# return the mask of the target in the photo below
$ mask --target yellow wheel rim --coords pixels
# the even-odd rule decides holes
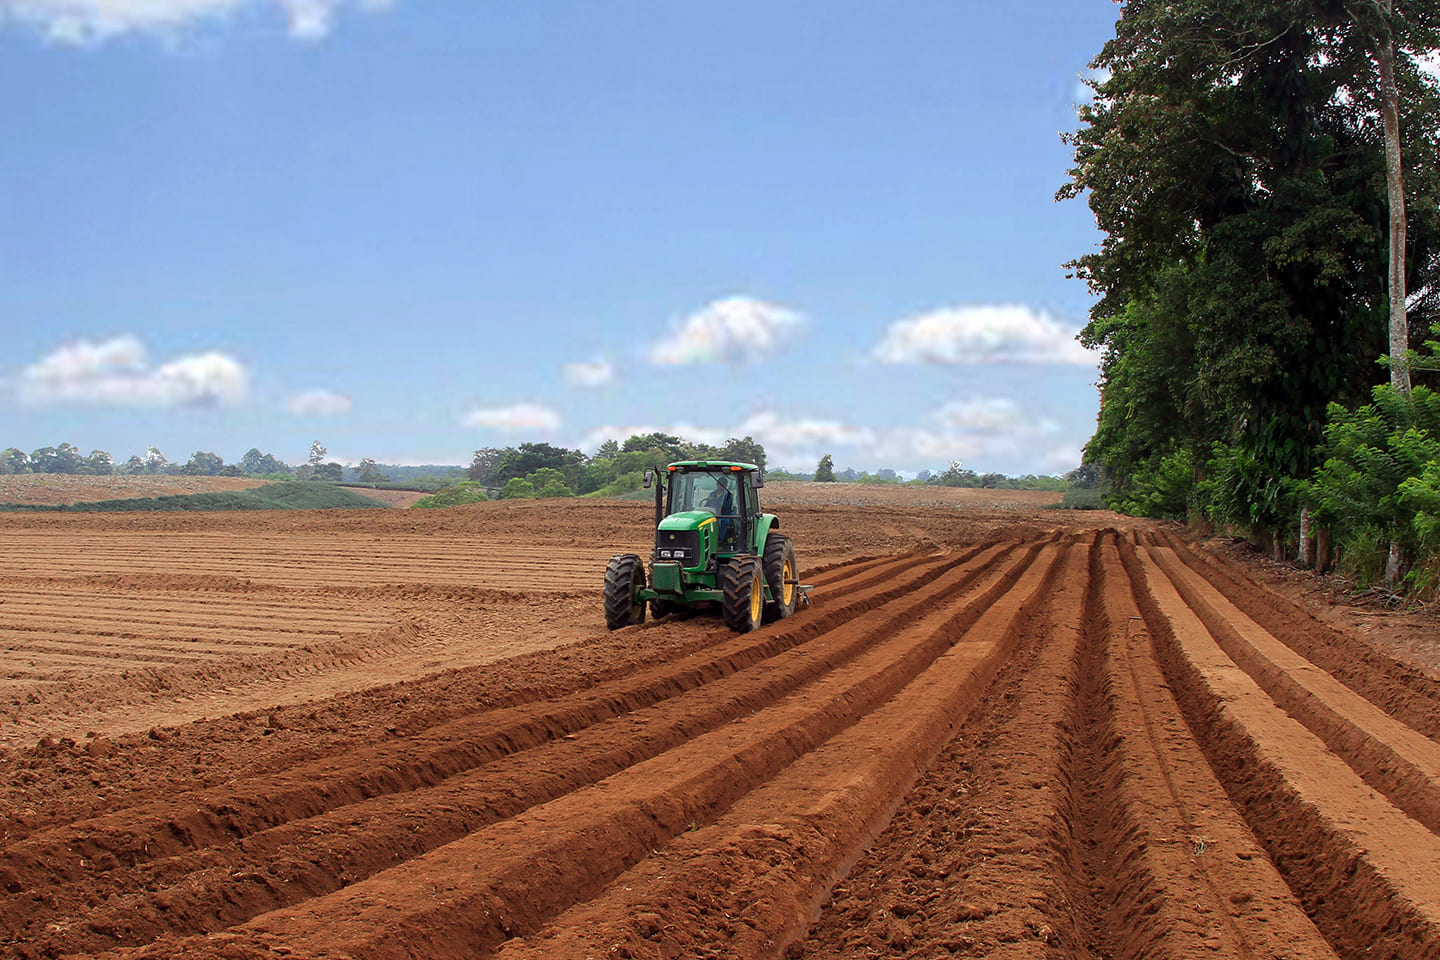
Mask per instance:
[[[762,614],[764,599],[764,582],[757,567],[755,578],[752,583],[751,596],[751,622],[758,622]]]
[[[793,601],[795,586],[792,581],[796,579],[792,561],[787,557],[782,568],[783,583],[781,589],[781,603],[788,607]]]

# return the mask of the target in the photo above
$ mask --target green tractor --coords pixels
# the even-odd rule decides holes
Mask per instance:
[[[745,633],[765,622],[790,616],[800,604],[808,605],[808,586],[800,584],[794,550],[789,538],[777,532],[778,518],[761,512],[758,493],[764,482],[755,464],[715,461],[683,461],[645,471],[645,487],[655,487],[656,545],[652,556],[648,586],[644,562],[635,554],[614,555],[607,565],[604,593],[605,622],[611,630],[644,622],[647,602],[655,617],[702,604],[719,604],[726,626]]]

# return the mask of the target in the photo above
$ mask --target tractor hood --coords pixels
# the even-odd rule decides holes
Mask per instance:
[[[681,531],[698,530],[705,524],[715,522],[716,518],[714,514],[707,510],[691,510],[672,514],[664,518],[657,527],[661,531]]]

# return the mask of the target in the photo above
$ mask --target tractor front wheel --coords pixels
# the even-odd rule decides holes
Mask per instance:
[[[636,596],[646,585],[644,566],[640,557],[633,554],[613,556],[607,564],[604,591],[604,608],[607,627],[612,630],[643,623],[645,619],[645,602]]]
[[[739,555],[734,557],[721,569],[719,579],[723,593],[722,612],[724,621],[728,627],[739,632],[748,632],[761,626],[764,605],[764,581],[760,558],[750,555]]]
[[[764,576],[770,591],[771,601],[765,605],[766,620],[776,620],[788,617],[795,611],[798,598],[798,569],[792,543],[788,537],[772,532],[767,537],[763,563]]]

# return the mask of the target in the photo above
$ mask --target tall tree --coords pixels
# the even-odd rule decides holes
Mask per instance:
[[[1099,297],[1081,339],[1103,349],[1100,422],[1086,459],[1104,466],[1120,494],[1182,458],[1201,470],[1218,442],[1266,477],[1298,478],[1312,470],[1329,401],[1363,402],[1376,375],[1374,358],[1388,351],[1384,133],[1370,40],[1344,0],[1130,0],[1094,67],[1106,78],[1095,83],[1095,101],[1081,108],[1082,129],[1068,137],[1077,161],[1060,198],[1086,194],[1105,237],[1100,250],[1071,263]],[[1437,197],[1435,89],[1416,68],[1413,54],[1430,43],[1439,2],[1410,3],[1396,63],[1401,127],[1413,191]],[[1411,220],[1410,261],[1428,284],[1439,277],[1440,228],[1432,200]],[[1258,527],[1278,525],[1288,510],[1283,497],[1253,495],[1241,510]],[[1415,307],[1434,313],[1432,298]]]

